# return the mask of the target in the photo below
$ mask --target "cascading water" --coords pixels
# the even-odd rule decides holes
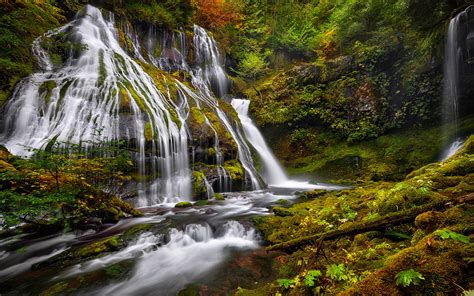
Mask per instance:
[[[277,187],[301,189],[306,189],[327,188],[327,186],[315,185],[305,182],[290,180],[286,175],[283,169],[269,148],[264,139],[263,136],[248,115],[248,112],[250,104],[250,100],[238,99],[233,99],[231,104],[237,112],[246,136],[251,145],[254,147],[261,159],[263,164],[263,176],[268,185],[272,187]]]
[[[261,189],[260,182],[254,168],[249,148],[239,131],[222,111],[210,88],[215,89],[218,94],[226,92],[228,82],[222,67],[215,40],[207,35],[206,31],[198,26],[194,27],[194,42],[196,65],[193,69],[185,61],[186,49],[184,32],[165,38],[158,44],[154,31],[150,29],[147,42],[148,60],[158,68],[169,71],[177,69],[191,73],[194,90],[175,79],[156,76],[145,71],[142,65],[146,63],[137,33],[127,24],[122,31],[128,41],[125,49],[121,46],[113,15],[106,20],[98,8],[87,5],[73,21],[58,29],[49,32],[36,40],[33,45],[33,53],[38,59],[41,70],[21,82],[6,106],[3,121],[3,129],[0,142],[16,155],[29,155],[27,147],[40,148],[54,138],[61,142],[80,143],[97,140],[110,140],[125,139],[136,151],[136,162],[140,176],[153,176],[153,181],[137,183],[138,198],[135,205],[147,206],[163,202],[172,202],[191,199],[191,171],[189,155],[190,130],[188,124],[191,102],[199,108],[206,108],[214,112],[237,145],[239,159],[250,181],[249,189]],[[47,51],[42,48],[43,39],[54,38],[60,34],[64,35],[80,48],[75,54],[69,55],[62,65],[54,65]],[[215,147],[219,172],[223,172],[219,141],[216,134]],[[176,89],[177,99],[172,96],[170,89]],[[219,179],[227,178],[228,174],[219,174]],[[230,180],[224,180],[221,184],[227,184]],[[160,45],[160,50],[153,49]],[[153,55],[158,52],[160,57]]]
[[[445,128],[444,134],[447,139],[455,139],[446,148],[442,154],[441,160],[445,160],[455,154],[462,146],[463,139],[459,135],[460,100],[463,95],[463,72],[468,72],[469,66],[473,62],[472,51],[474,34],[474,6],[470,6],[464,11],[460,13],[450,21],[447,33],[445,48],[444,69],[444,83],[442,113],[443,121]],[[470,21],[473,24],[469,25]]]
[[[197,66],[194,75],[201,78],[207,85],[211,86],[211,89],[220,97],[224,96],[228,91],[228,85],[229,83],[224,70],[221,65],[221,60],[215,40],[209,36],[207,32],[202,28],[194,24],[194,43],[196,58],[195,62]]]
[[[237,112],[241,121],[243,127],[248,140],[258,153],[262,159],[264,171],[263,176],[266,182],[271,185],[276,184],[281,184],[286,182],[289,180],[282,168],[267,145],[262,135],[252,121],[248,116],[248,112],[250,101],[241,99],[233,99],[231,104]]]

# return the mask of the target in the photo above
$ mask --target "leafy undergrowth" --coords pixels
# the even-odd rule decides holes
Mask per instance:
[[[100,153],[93,156],[87,157],[79,151],[81,147],[76,147],[75,153],[61,153],[63,147],[58,143],[53,142],[44,150],[37,150],[31,159],[23,159],[12,155],[4,148],[0,146],[0,228],[8,235],[10,227],[22,226],[14,231],[31,231],[52,232],[95,227],[103,223],[114,222],[126,216],[140,216],[141,212],[137,211],[130,205],[117,197],[117,192],[128,178],[126,175],[133,166],[126,151],[117,146],[102,146],[101,151],[90,149],[90,154],[94,151]],[[99,155],[115,155],[105,157]]]
[[[274,211],[275,215],[256,219],[256,224],[270,245],[269,250],[280,249],[287,252],[276,258],[274,265],[280,272],[275,281],[252,291],[240,289],[242,295],[297,295],[407,295],[460,294],[474,288],[474,276],[471,271],[474,246],[471,238],[473,234],[474,164],[474,136],[471,136],[461,151],[445,162],[431,164],[411,173],[401,182],[378,182],[354,189],[328,192],[322,191],[309,192],[301,196],[301,202],[289,208],[278,207]],[[403,217],[392,224],[386,225],[394,217]]]

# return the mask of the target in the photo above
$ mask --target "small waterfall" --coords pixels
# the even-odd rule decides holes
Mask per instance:
[[[444,161],[448,159],[455,154],[461,149],[462,149],[464,145],[465,139],[461,138],[459,138],[457,139],[446,147],[443,152],[440,158],[440,161]]]
[[[450,144],[446,145],[446,148],[442,154],[441,160],[445,160],[451,156],[462,147],[462,140],[459,134],[459,119],[461,110],[460,107],[460,102],[465,94],[463,93],[466,86],[466,81],[463,81],[463,75],[472,71],[470,64],[474,63],[474,6],[470,6],[451,20],[448,28],[445,46],[444,71],[443,101],[442,108],[442,116],[444,127],[444,133],[446,140],[453,139]]]
[[[196,58],[195,61],[196,66],[195,69],[195,76],[202,77],[204,82],[211,87],[211,88],[218,97],[221,97],[228,93],[228,80],[224,70],[221,65],[221,60],[217,46],[217,44],[213,38],[209,36],[207,32],[201,26],[194,25],[194,45]]]
[[[311,184],[309,182],[292,180],[288,179],[283,169],[269,148],[260,132],[248,115],[250,101],[242,99],[233,99],[231,104],[237,112],[245,132],[245,134],[250,143],[255,149],[262,160],[264,173],[263,174],[266,182],[272,187],[295,189],[309,189],[328,188],[324,186]]]
[[[258,153],[263,163],[264,172],[262,173],[265,180],[269,185],[286,183],[289,180],[275,157],[267,145],[262,135],[258,129],[253,123],[248,114],[250,102],[249,100],[237,99],[233,99],[231,104],[237,112],[239,116],[247,138]]]

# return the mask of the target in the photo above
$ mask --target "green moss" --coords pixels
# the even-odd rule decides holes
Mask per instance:
[[[204,173],[200,171],[193,171],[192,175],[193,187],[193,197],[205,197],[207,193],[207,189],[205,185],[205,178],[206,178]]]
[[[415,219],[374,231],[370,231],[352,236],[341,237],[336,240],[326,240],[321,246],[317,240],[288,255],[284,255],[277,260],[282,263],[278,268],[279,273],[275,278],[293,278],[303,281],[306,270],[313,269],[326,270],[330,262],[345,262],[347,279],[345,283],[334,281],[325,287],[325,293],[332,294],[345,293],[349,295],[377,295],[385,293],[396,295],[411,293],[419,295],[436,294],[447,294],[458,291],[453,282],[465,284],[459,280],[467,276],[463,257],[472,256],[472,248],[466,246],[472,231],[472,212],[469,205],[461,200],[471,195],[472,189],[462,187],[458,184],[472,182],[471,177],[474,170],[472,163],[474,136],[471,136],[459,153],[447,161],[428,165],[412,173],[403,182],[386,182],[370,183],[350,190],[309,192],[302,195],[297,203],[288,208],[275,207],[272,215],[254,219],[254,223],[263,234],[266,241],[273,245],[305,236],[360,228],[369,221],[384,221],[394,215],[409,215],[413,210],[428,209]],[[426,280],[408,290],[395,284],[395,276],[399,271],[413,269],[422,273]],[[304,293],[304,287],[299,284],[290,289],[291,295],[299,295]],[[321,260],[323,254],[318,252],[323,245],[324,255],[328,260]],[[455,198],[460,204],[452,206]],[[275,282],[266,288],[277,286]],[[450,208],[439,207],[440,204]],[[446,261],[446,269],[442,266]]]
[[[143,98],[137,94],[133,88],[130,83],[127,82],[126,85],[128,91],[131,95],[133,99],[140,109],[141,110],[145,112],[149,109],[148,108]]]
[[[100,51],[99,54],[99,77],[98,82],[99,86],[103,85],[104,82],[107,76],[107,73],[104,61],[104,55],[103,51]]]
[[[67,91],[71,85],[72,85],[74,81],[72,80],[67,80],[62,86],[60,90],[60,95],[57,105],[58,103],[58,107],[61,106],[62,102],[63,101]],[[56,109],[59,110],[59,108]]]
[[[39,36],[49,30],[59,26],[67,20],[64,16],[65,12],[61,10],[48,1],[44,1],[40,3],[36,3],[25,1],[18,3],[14,1],[3,1],[0,5],[0,26],[2,29],[0,43],[2,50],[0,54],[0,83],[1,87],[0,96],[0,104],[4,102],[11,93],[18,80],[28,75],[32,72],[36,61],[31,52],[31,43]]]
[[[178,203],[174,206],[177,208],[185,208],[194,206],[191,204],[193,203],[191,203],[187,201],[183,201]]]
[[[216,152],[215,148],[211,147],[212,148],[208,148],[207,153],[208,157],[216,157]]]
[[[49,288],[45,290],[38,295],[43,296],[45,296],[60,295],[64,293],[68,290],[69,286],[70,285],[66,282],[65,282],[62,281],[55,284]]]
[[[351,144],[340,142],[331,135],[321,130],[308,131],[305,135],[306,141],[310,141],[302,148],[307,155],[298,157],[299,152],[290,147],[285,146],[279,147],[285,143],[277,144],[276,151],[282,159],[291,159],[286,162],[290,174],[298,175],[303,174],[316,176],[320,179],[344,181],[348,182],[367,181],[371,180],[376,181],[382,180],[393,181],[401,180],[412,171],[437,159],[447,139],[442,138],[442,126],[424,129],[413,129],[382,136],[374,140]],[[469,126],[474,122],[474,118],[463,120],[462,126]],[[315,135],[323,135],[323,141]]]
[[[223,194],[219,193],[215,193],[214,196],[215,200],[219,200],[220,201],[225,200],[225,198]]]
[[[50,100],[52,93],[53,89],[57,87],[57,85],[55,81],[53,80],[48,80],[41,84],[38,91],[40,95],[44,96],[44,100],[45,104],[48,104]]]
[[[150,121],[145,123],[144,132],[144,136],[146,140],[150,142],[151,141],[153,140],[153,132]]]
[[[140,234],[150,230],[151,229],[153,225],[151,224],[140,224],[130,228],[122,234],[121,239],[124,241],[128,241],[136,237]]]
[[[205,119],[200,109],[196,107],[191,107],[190,112],[191,110],[191,115],[193,116],[193,120],[199,125],[201,126],[202,125],[205,123]]]
[[[120,90],[120,112],[122,112],[129,113],[131,109],[130,99],[128,95],[127,91],[125,88],[121,87]]]
[[[125,49],[125,36],[124,32],[120,29],[116,28],[116,30],[118,34],[118,38],[120,46]]]
[[[292,216],[293,214],[293,213],[285,208],[281,207],[274,207],[272,210],[275,215],[281,217]]]
[[[95,256],[99,255],[105,252],[115,251],[119,248],[120,241],[118,236],[114,236],[104,240],[90,244],[77,250],[74,255],[80,258],[83,258]]]
[[[240,181],[244,179],[244,172],[243,168],[241,164],[238,160],[229,160],[224,162],[223,167],[230,175],[232,181]]]

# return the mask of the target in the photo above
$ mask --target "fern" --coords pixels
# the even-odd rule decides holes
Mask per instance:
[[[285,288],[283,289],[288,289],[289,287],[295,283],[296,282],[292,279],[277,279],[277,282],[279,286]]]
[[[462,242],[462,243],[471,244],[471,242],[470,238],[461,234],[451,231],[447,229],[441,229],[436,231],[433,233],[443,239],[453,239]]]
[[[318,277],[322,276],[322,274],[320,270],[309,270],[306,276],[305,275],[304,281],[305,285],[309,287],[313,287],[315,285],[315,281]]]
[[[421,281],[425,279],[422,275],[422,274],[412,269],[408,270],[407,270],[399,272],[395,277],[396,281],[396,285],[406,287],[413,285],[418,285]]]
[[[332,264],[327,268],[326,275],[327,276],[334,280],[338,281],[347,280],[348,278],[348,274],[347,276],[344,264]]]

